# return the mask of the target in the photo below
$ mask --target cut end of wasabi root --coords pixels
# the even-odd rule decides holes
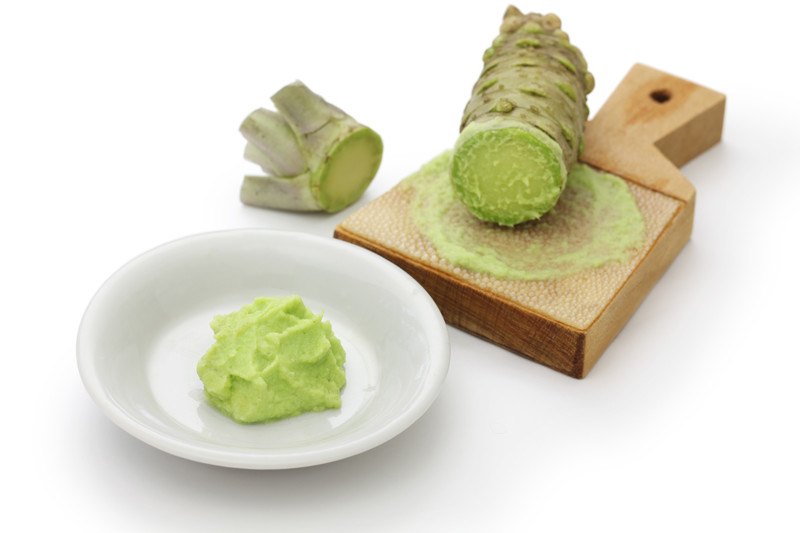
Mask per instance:
[[[498,35],[484,55],[484,65],[464,111],[451,167],[451,179],[456,195],[477,218],[508,226],[539,218],[553,208],[566,184],[568,173],[576,162],[582,145],[584,124],[588,115],[586,96],[594,87],[594,80],[579,49],[572,44],[566,32],[562,31],[560,18],[553,14],[524,13],[512,5],[505,13]]]
[[[266,176],[246,176],[240,191],[241,202],[251,206],[298,211],[318,211],[337,212],[349,206],[360,198],[378,171],[382,157],[383,147],[381,137],[373,130],[363,125],[307,88],[302,82],[297,81],[282,88],[271,98],[278,112],[258,108],[241,123],[240,131],[247,140],[244,158],[259,165],[265,171]]]
[[[508,128],[496,122],[494,128],[474,123],[466,127],[456,148],[451,168],[451,178],[456,195],[476,217],[482,220],[508,226],[539,218],[553,208],[565,186],[567,173],[559,145],[537,129],[521,126]]]
[[[321,166],[311,189],[316,200],[324,211],[337,212],[349,206],[361,197],[377,172],[381,162],[383,145],[380,136],[371,129],[364,127],[354,131],[339,142],[331,151],[326,162]]]

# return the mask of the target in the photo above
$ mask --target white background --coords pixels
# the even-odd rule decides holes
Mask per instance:
[[[698,190],[695,230],[691,241],[585,381],[573,380],[451,328],[452,367],[439,399],[422,419],[399,437],[367,453],[337,463],[294,471],[254,472],[211,467],[175,458],[137,441],[106,420],[84,391],[75,366],[74,341],[83,309],[104,279],[131,257],[165,241],[203,231],[252,226],[298,230],[328,237],[337,222],[454,142],[462,109],[481,67],[481,55],[495,35],[506,2],[336,2],[51,2],[4,2],[0,8],[0,113],[1,349],[3,522],[13,530],[148,531],[597,531],[797,531],[800,469],[798,311],[799,175],[792,163],[800,151],[796,19],[774,1],[741,6],[712,2],[524,2],[523,10],[557,11],[574,42],[583,49],[598,84],[588,103],[596,111],[633,63],[640,61],[728,94],[724,142],[683,168]],[[383,135],[386,149],[379,175],[358,205],[336,215],[298,215],[246,208],[236,198],[242,174],[254,170],[243,161],[239,121],[282,85],[297,78]]]

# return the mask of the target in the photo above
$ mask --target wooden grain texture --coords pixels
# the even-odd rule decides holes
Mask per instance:
[[[724,95],[682,79],[637,63],[628,73],[593,119],[585,127],[585,148],[580,160],[685,202],[694,202],[695,189],[678,168],[721,140],[725,101]]]
[[[722,94],[638,63],[632,68],[586,128],[586,146],[580,160],[624,178],[634,185],[653,192],[639,194],[652,225],[649,246],[633,259],[621,278],[617,267],[602,269],[561,282],[490,283],[450,266],[435,256],[435,251],[409,223],[408,198],[401,184],[344,220],[335,230],[334,236],[372,250],[407,270],[432,296],[447,322],[572,377],[584,378],[688,240],[691,234],[696,190],[676,168],[709,148],[721,139],[725,100]],[[542,300],[542,294],[572,302],[597,284],[612,278],[616,275],[600,302],[594,301],[588,319],[574,320],[553,311],[555,302]],[[526,299],[526,291],[540,296]],[[413,246],[406,245],[407,240],[419,243]],[[397,228],[405,232],[398,239]]]

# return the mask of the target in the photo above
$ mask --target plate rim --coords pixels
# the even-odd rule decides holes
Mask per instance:
[[[160,450],[188,460],[225,467],[264,470],[298,468],[333,462],[360,454],[387,442],[407,429],[427,411],[439,395],[448,372],[451,352],[448,330],[440,311],[428,292],[411,276],[399,267],[376,253],[338,239],[297,231],[253,227],[228,229],[197,233],[169,240],[136,255],[114,271],[97,289],[85,309],[80,322],[76,342],[76,358],[81,381],[94,402],[113,423],[134,437]],[[246,234],[265,236],[274,235],[307,241],[316,246],[327,246],[355,254],[391,272],[415,288],[434,317],[434,322],[423,321],[430,346],[428,351],[430,364],[422,391],[399,415],[374,431],[355,439],[321,449],[285,454],[258,452],[244,454],[239,451],[206,448],[176,437],[163,434],[133,418],[105,392],[101,380],[95,371],[93,354],[85,347],[92,332],[91,324],[92,314],[105,292],[109,290],[135,265],[180,244],[227,236]]]

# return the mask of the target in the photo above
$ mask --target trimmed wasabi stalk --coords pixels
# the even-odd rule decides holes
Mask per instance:
[[[540,218],[555,205],[566,184],[566,179],[582,148],[584,124],[588,115],[586,96],[593,88],[594,80],[579,49],[572,45],[567,34],[561,30],[561,21],[555,14],[523,14],[512,5],[506,11],[499,35],[484,55],[484,67],[465,109],[450,171],[455,194],[478,219],[508,226]]]
[[[252,206],[301,211],[321,211],[336,212],[354,203],[363,193],[376,174],[381,161],[383,145],[380,136],[319,96],[298,81],[279,90],[272,98],[278,112],[260,109],[250,114],[242,124],[240,131],[248,142],[245,149],[245,159],[260,165],[268,176],[246,176],[242,185],[240,196],[242,202]]]
[[[244,204],[259,207],[297,211],[320,211],[316,199],[312,194],[308,172],[294,177],[256,176],[250,175],[245,176],[240,191],[240,199]]]
[[[260,165],[267,174],[282,176],[295,176],[302,173],[306,170],[306,164],[299,145],[293,131],[280,114],[263,108],[254,111],[244,120],[240,127],[240,131],[248,142],[245,149],[245,159]]]

